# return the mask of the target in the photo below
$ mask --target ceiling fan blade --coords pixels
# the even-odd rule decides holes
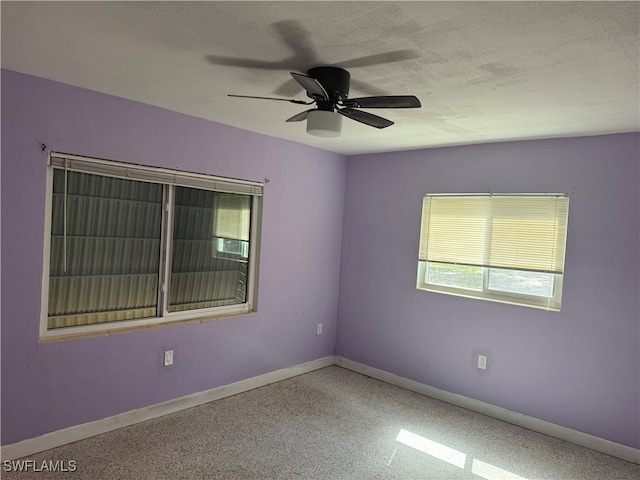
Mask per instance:
[[[309,114],[309,112],[316,110],[314,109],[309,109],[309,110],[299,113],[293,116],[286,120],[286,122],[293,122],[306,120]]]
[[[344,68],[352,68],[361,67],[384,64],[417,58],[421,56],[421,52],[419,50],[411,49],[403,49],[379,54],[375,54],[343,61],[335,65]]]
[[[414,96],[375,96],[371,97],[364,97],[345,100],[343,103],[346,107],[359,108],[420,108],[421,104],[418,98]]]
[[[272,25],[289,48],[290,48],[294,55],[290,60],[290,68],[297,68],[302,64],[306,64],[313,65],[318,63],[317,56],[311,39],[311,35],[301,22],[296,20],[291,19],[274,22]]]
[[[229,97],[241,98],[258,99],[284,101],[291,103],[306,105],[312,104],[314,102],[306,102],[301,100],[291,99],[280,98],[270,97],[256,96],[240,95],[228,94]]]
[[[337,110],[337,112],[347,117],[357,121],[364,124],[380,129],[388,127],[394,124],[394,122],[379,116],[370,113],[357,110],[350,108],[343,108]]]
[[[271,92],[273,94],[283,96],[291,97],[300,94],[301,85],[292,78],[289,79],[278,87],[278,88]]]
[[[294,79],[306,90],[308,94],[311,98],[318,97],[322,100],[327,101],[329,100],[329,97],[323,86],[315,79],[306,75],[294,72],[290,72]]]
[[[291,68],[291,63],[285,60],[281,61],[271,61],[256,59],[246,59],[233,57],[214,55],[206,55],[206,60],[215,65],[231,66],[236,67],[275,70],[286,70]]]
[[[351,92],[355,90],[361,92],[369,96],[382,96],[387,95],[390,91],[379,88],[361,80],[351,78],[350,82]],[[290,96],[295,95],[295,93],[291,95]]]

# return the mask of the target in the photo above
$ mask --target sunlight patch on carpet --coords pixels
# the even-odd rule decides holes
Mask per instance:
[[[467,468],[467,456],[465,453],[404,429],[401,429],[395,440],[405,445],[462,469]],[[470,467],[471,473],[488,480],[530,480],[514,473],[478,459],[472,457]],[[394,450],[393,454],[387,465],[389,465],[395,455],[396,451]]]

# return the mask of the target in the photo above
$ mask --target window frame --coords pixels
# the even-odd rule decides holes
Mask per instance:
[[[52,341],[95,336],[149,329],[176,324],[201,322],[255,313],[258,305],[258,282],[262,219],[262,207],[263,183],[140,165],[55,152],[50,152],[47,160],[42,288],[39,336],[40,341]],[[53,179],[55,169],[59,168],[60,159],[71,162],[75,161],[85,166],[68,170],[92,174],[161,184],[163,189],[162,208],[162,226],[158,275],[157,314],[153,317],[57,328],[48,327],[51,238],[53,203]],[[237,193],[251,196],[250,234],[245,303],[173,312],[169,312],[169,306],[174,219],[175,210],[174,203],[175,190],[177,186],[226,193]],[[159,181],[159,179],[175,177],[175,183]],[[211,187],[216,185],[222,185],[223,191]],[[89,171],[94,164],[97,171]],[[239,191],[232,191],[235,185]]]
[[[419,260],[417,280],[417,289],[421,290],[463,297],[490,301],[515,305],[535,308],[552,311],[560,311],[562,293],[563,275],[559,274],[554,274],[554,280],[553,293],[552,297],[546,297],[514,293],[495,289],[488,288],[489,267],[479,267],[483,269],[482,290],[476,290],[447,286],[426,282],[425,277],[428,262]]]
[[[553,275],[553,289],[552,296],[548,297],[511,292],[489,288],[489,278],[491,269],[500,270],[500,268],[483,265],[474,265],[482,269],[482,290],[476,290],[460,287],[448,286],[427,282],[428,263],[441,263],[447,265],[461,265],[456,263],[438,262],[431,262],[419,258],[418,263],[416,287],[419,290],[490,301],[559,312],[561,308],[564,273],[544,272]],[[422,197],[441,197],[491,196],[546,197],[555,196],[568,198],[568,194],[552,193],[539,193],[495,194],[486,193],[482,194],[427,194]],[[425,216],[421,215],[421,246],[422,244],[424,226],[422,220]],[[487,242],[485,249],[490,248],[491,244]],[[568,218],[564,228],[568,230]],[[516,271],[527,271],[525,270],[512,269]]]

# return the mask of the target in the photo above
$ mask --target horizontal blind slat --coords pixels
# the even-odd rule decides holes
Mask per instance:
[[[431,197],[427,232],[428,240],[428,246],[425,259],[429,261],[475,265],[481,265],[484,260],[486,229],[486,219],[488,207],[488,198],[476,196],[477,197]]]

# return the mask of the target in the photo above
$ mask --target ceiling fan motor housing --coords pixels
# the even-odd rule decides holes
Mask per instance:
[[[307,71],[308,76],[315,79],[322,85],[329,96],[330,102],[318,102],[318,108],[320,109],[333,111],[336,104],[347,99],[349,94],[350,76],[349,72],[338,67],[323,66],[313,68]]]

